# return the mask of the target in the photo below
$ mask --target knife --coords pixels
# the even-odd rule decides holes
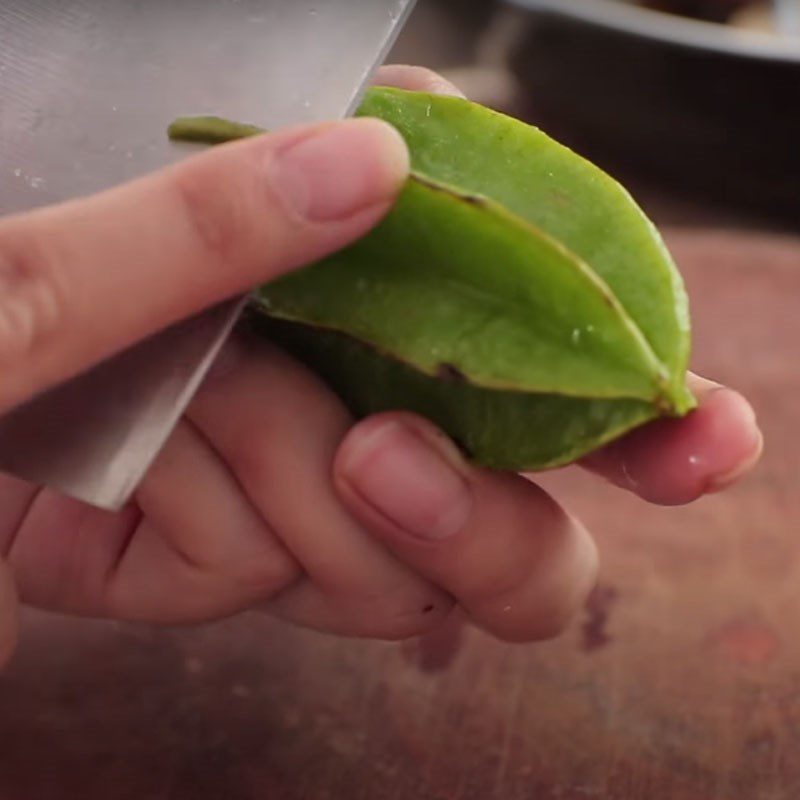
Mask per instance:
[[[216,114],[269,128],[339,118],[352,113],[374,68],[383,60],[415,4],[415,0],[174,0],[5,0],[0,7],[0,216],[99,191],[177,161],[186,151],[166,140],[166,126],[180,114]],[[116,510],[125,505],[178,422],[235,323],[245,301],[224,304],[169,329],[0,418],[0,470],[105,509]]]

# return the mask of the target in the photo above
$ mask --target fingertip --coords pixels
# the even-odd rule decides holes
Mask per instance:
[[[599,568],[599,550],[594,538],[581,521],[559,506],[558,520],[551,522],[549,541],[513,591],[498,596],[494,602],[483,605],[481,625],[496,637],[506,642],[519,644],[548,641],[558,638],[572,625],[597,584]],[[520,546],[517,556],[522,557],[525,551]]]
[[[385,121],[377,119],[364,118],[352,121],[359,124],[375,138],[376,147],[380,154],[381,177],[388,189],[390,196],[396,194],[408,178],[411,168],[411,157],[407,143],[397,128]]]
[[[321,125],[307,130],[302,129],[284,146],[277,146],[267,138],[263,144],[268,150],[267,178],[272,194],[293,219],[317,224],[352,221],[365,211],[388,206],[395,198],[410,171],[410,157],[406,143],[395,128],[380,119],[362,118]]]
[[[684,505],[695,501],[704,495],[727,489],[751,471],[760,460],[764,445],[764,440],[753,408],[746,398],[736,391],[704,381],[700,386],[693,387],[699,399],[699,407],[685,418],[676,420],[660,420],[637,431],[583,461],[586,467],[620,487],[633,492],[651,503],[668,506]]]
[[[765,445],[763,433],[759,426],[755,410],[745,397],[731,389],[720,392],[715,399],[720,419],[719,426],[723,426],[723,413],[728,417],[724,428],[731,433],[727,437],[722,430],[718,434],[718,439],[726,441],[731,450],[727,453],[723,452],[716,470],[711,473],[706,488],[706,493],[718,493],[729,488],[738,482],[753,470],[761,460]]]
[[[384,85],[409,91],[423,92],[466,99],[465,95],[458,87],[438,73],[426,67],[399,64],[397,65],[386,65],[378,71],[374,83],[378,85]]]

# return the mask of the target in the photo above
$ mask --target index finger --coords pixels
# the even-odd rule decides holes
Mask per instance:
[[[400,135],[389,126],[376,120],[354,120],[288,130],[222,147],[122,187],[95,196],[0,221],[0,368],[5,379],[0,384],[0,412],[144,337],[198,311],[338,249],[366,233],[389,210],[408,172],[408,154]]]

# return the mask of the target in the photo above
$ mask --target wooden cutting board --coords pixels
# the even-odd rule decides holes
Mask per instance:
[[[256,615],[193,631],[169,632],[28,614],[20,654],[0,682],[0,800],[188,799],[195,800],[580,800],[587,798],[637,800],[794,800],[800,796],[800,300],[800,240],[740,234],[676,232],[669,238],[693,295],[697,369],[748,393],[758,410],[767,441],[765,463],[749,481],[728,495],[709,498],[687,509],[653,509],[574,471],[548,477],[546,483],[576,508],[596,532],[603,554],[603,579],[583,618],[558,642],[540,646],[506,647],[476,632],[453,628],[423,643],[396,645],[339,641],[283,627]]]

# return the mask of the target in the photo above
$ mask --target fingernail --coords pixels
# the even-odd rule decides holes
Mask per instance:
[[[398,527],[414,537],[434,541],[448,538],[463,529],[470,515],[472,504],[471,492],[465,480],[431,444],[413,430],[397,422],[388,422],[377,426],[354,442],[342,466],[344,477],[363,500]]]
[[[320,127],[317,132],[290,145],[273,156],[268,167],[268,179],[272,188],[293,214],[312,222],[328,222],[345,220],[375,205],[392,202],[410,169],[408,150],[400,134],[388,124],[372,119],[351,120]]]
[[[744,397],[729,389],[723,389],[714,393],[713,399],[705,404],[709,406],[712,402],[722,405],[716,411],[721,418],[724,410],[727,427],[731,430],[738,428],[748,430],[748,435],[741,440],[736,447],[730,445],[733,452],[728,452],[726,447],[719,446],[719,466],[709,481],[707,491],[713,493],[722,491],[733,485],[754,468],[760,459],[764,448],[764,439],[754,410]]]

